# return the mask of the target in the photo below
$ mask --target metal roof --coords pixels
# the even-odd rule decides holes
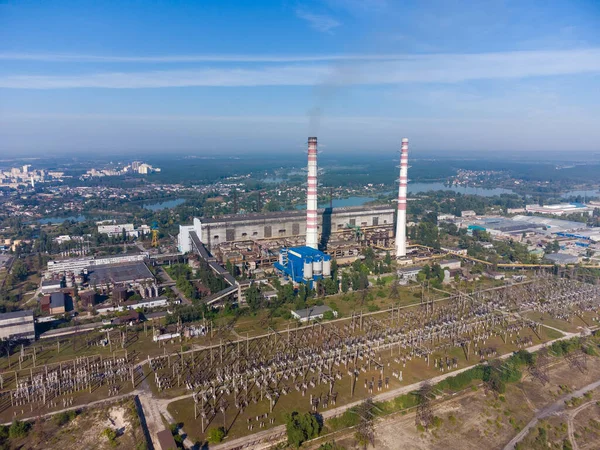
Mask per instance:
[[[17,318],[30,316],[33,317],[33,310],[25,310],[23,311],[17,311],[6,313],[1,313],[0,316],[0,321],[4,320]]]
[[[201,219],[202,224],[224,223],[253,220],[259,220],[278,219],[296,217],[301,218],[306,217],[306,210],[292,210],[290,211],[286,211],[266,213],[256,213],[232,215],[226,215],[215,217]],[[393,207],[385,205],[381,206],[376,206],[366,207],[362,206],[352,207],[334,208],[330,211],[332,215],[356,212],[360,213],[370,211],[383,211],[387,210],[394,211]],[[326,212],[330,208],[321,208],[316,211],[321,215]]]
[[[332,309],[325,305],[315,306],[300,310],[296,310],[292,312],[297,315],[301,318],[315,317],[323,314],[328,311],[332,311]]]

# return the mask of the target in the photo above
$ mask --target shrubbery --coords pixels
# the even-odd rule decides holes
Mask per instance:
[[[288,445],[299,448],[302,443],[308,440],[318,437],[322,427],[320,422],[315,415],[309,413],[299,414],[298,412],[294,412],[286,416],[286,428],[288,440]]]

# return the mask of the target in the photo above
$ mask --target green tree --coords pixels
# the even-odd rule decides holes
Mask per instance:
[[[225,430],[222,426],[217,428],[212,428],[208,431],[207,435],[207,439],[209,443],[217,444],[218,443],[222,442],[226,434]]]
[[[263,298],[261,293],[259,289],[256,284],[252,284],[245,292],[246,301],[251,311],[256,311],[261,307]]]
[[[341,284],[341,289],[343,293],[347,293],[349,289],[350,285],[350,278],[348,274],[344,272],[342,275]]]
[[[294,411],[294,412],[286,416],[286,428],[288,440],[288,445],[297,448],[299,448],[302,443],[308,440],[318,437],[321,430],[321,424],[313,414],[308,413],[300,414]]]
[[[28,433],[30,428],[30,424],[28,422],[24,422],[14,419],[9,429],[9,437],[12,439],[16,439],[25,437]]]

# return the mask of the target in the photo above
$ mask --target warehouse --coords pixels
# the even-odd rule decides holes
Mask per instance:
[[[579,257],[572,255],[564,253],[553,253],[544,255],[546,259],[556,264],[577,264],[579,261]]]
[[[292,317],[302,322],[307,322],[313,320],[318,320],[323,318],[325,313],[331,311],[334,317],[337,317],[337,312],[332,310],[331,308],[325,305],[315,306],[308,308],[300,310],[291,311]]]
[[[526,211],[529,212],[541,214],[562,215],[576,213],[585,213],[589,215],[593,213],[594,208],[580,203],[572,203],[568,204],[566,203],[564,204],[546,205],[542,206],[538,205],[526,205]]]
[[[35,327],[33,311],[31,310],[26,310],[0,314],[0,339],[5,340],[13,340],[22,339],[35,340]]]
[[[581,222],[569,221],[560,219],[546,218],[548,217],[531,216],[519,215],[513,217],[513,220],[518,221],[527,222],[531,224],[540,225],[544,227],[551,232],[554,233],[578,230],[583,230],[588,228],[586,224]]]
[[[494,218],[487,218],[479,220],[476,225],[468,228],[475,229],[484,230],[494,236],[505,234],[506,235],[519,235],[525,232],[544,230],[544,225],[533,222],[511,219],[492,217]]]

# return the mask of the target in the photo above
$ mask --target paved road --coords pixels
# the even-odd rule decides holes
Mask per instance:
[[[158,277],[166,279],[168,284],[172,283],[171,288],[172,290],[185,305],[191,305],[192,301],[188,299],[185,295],[179,291],[175,285],[176,283],[168,273],[167,271],[160,267],[158,269]]]
[[[548,416],[562,412],[565,408],[565,401],[571,400],[572,398],[581,396],[587,392],[600,387],[600,380],[599,380],[578,390],[564,396],[555,402],[538,411],[533,419],[504,447],[504,450],[513,450],[518,442],[520,442],[538,422],[541,419],[548,417]]]

